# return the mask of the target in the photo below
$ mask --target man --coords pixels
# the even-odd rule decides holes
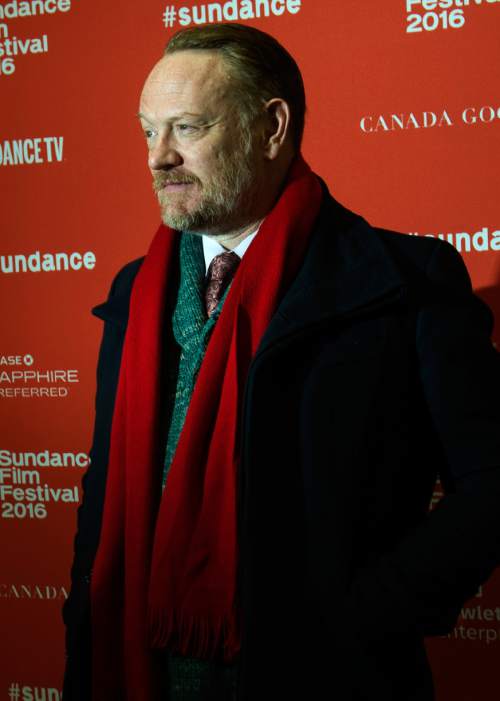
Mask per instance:
[[[422,637],[450,632],[460,608],[497,565],[500,550],[499,361],[489,339],[492,315],[473,293],[459,254],[442,241],[407,237],[374,228],[336,202],[299,156],[306,102],[297,64],[274,39],[255,29],[235,24],[187,29],[173,37],[144,84],[139,113],[163,221],[147,256],[126,266],[115,279],[108,301],[93,311],[106,322],[99,362],[95,433],[75,543],[72,592],[65,608],[68,656],[64,699],[194,699],[311,699],[429,701],[434,695]],[[430,515],[427,510],[438,473],[448,494]],[[233,267],[232,282],[223,274]]]

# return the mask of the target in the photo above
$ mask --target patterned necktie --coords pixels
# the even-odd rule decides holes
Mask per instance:
[[[207,314],[209,318],[217,307],[235,272],[240,262],[239,256],[232,251],[227,251],[214,257],[209,266],[207,273],[207,284],[205,292],[205,299]]]

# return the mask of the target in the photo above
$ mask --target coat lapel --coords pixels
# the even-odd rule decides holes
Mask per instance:
[[[326,190],[316,227],[302,266],[296,278],[282,300],[261,342],[257,355],[312,326],[333,319],[355,316],[380,305],[384,305],[400,297],[403,291],[403,280],[390,255],[374,229],[362,218],[346,209],[332,198]]]

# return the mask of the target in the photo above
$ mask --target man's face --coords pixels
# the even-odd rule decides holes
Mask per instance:
[[[215,52],[203,51],[181,51],[164,57],[154,67],[145,84],[140,101],[140,116],[149,151],[148,163],[153,177],[153,185],[158,197],[164,223],[175,229],[197,233],[223,234],[251,223],[259,175],[258,161],[255,155],[255,135],[243,133],[240,118],[231,95],[231,84],[221,56]]]

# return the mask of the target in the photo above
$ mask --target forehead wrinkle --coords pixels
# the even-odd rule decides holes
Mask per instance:
[[[211,109],[225,107],[227,110],[231,83],[225,63],[220,55],[211,51],[181,51],[173,54],[164,56],[154,67],[147,79],[141,97],[141,111],[144,111],[143,106],[157,99],[168,101],[174,100],[177,107],[183,111],[205,112],[207,108]]]

